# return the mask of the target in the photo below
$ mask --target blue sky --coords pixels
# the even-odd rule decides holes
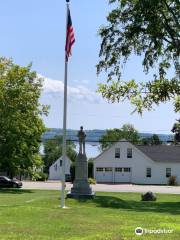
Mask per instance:
[[[73,48],[73,55],[70,60],[69,66],[68,91],[68,115],[67,128],[78,129],[81,124],[86,129],[102,129],[120,127],[125,123],[132,123],[139,131],[144,132],[169,133],[172,126],[178,115],[173,112],[173,108],[171,103],[161,105],[151,112],[145,112],[142,117],[137,114],[130,115],[134,108],[126,102],[118,104],[109,104],[96,93],[97,87],[97,83],[104,80],[104,74],[97,78],[95,65],[98,63],[98,54],[100,46],[100,40],[97,34],[99,26],[103,25],[106,21],[106,16],[110,8],[106,0],[93,1],[71,0],[71,13],[75,32],[76,42]],[[39,74],[45,78],[44,89],[40,102],[51,106],[49,117],[43,118],[47,127],[62,127],[63,99],[64,61],[65,21],[66,6],[65,1],[59,0],[21,0],[13,1],[11,0],[1,1],[0,24],[1,33],[0,44],[0,55],[7,57],[12,57],[15,63],[22,65],[26,65],[31,62],[33,63],[33,68]],[[124,79],[151,80],[151,75],[147,76],[143,73],[141,65],[141,59],[133,56],[125,68],[124,73]]]

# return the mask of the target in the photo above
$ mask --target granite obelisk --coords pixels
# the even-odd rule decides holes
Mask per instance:
[[[92,190],[88,182],[88,164],[85,149],[85,141],[86,135],[84,131],[82,125],[80,128],[80,131],[78,131],[79,147],[79,152],[76,159],[75,168],[75,179],[73,183],[73,186],[67,196],[69,197],[76,198],[90,198],[94,196],[94,193],[92,193]]]

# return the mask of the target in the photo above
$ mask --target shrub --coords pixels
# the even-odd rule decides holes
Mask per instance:
[[[88,178],[89,185],[90,184],[96,184],[96,180],[92,178]]]
[[[46,173],[40,172],[36,174],[38,175],[35,176],[35,179],[32,180],[39,181],[46,181],[48,179],[48,175]]]
[[[141,200],[144,201],[156,201],[157,198],[155,194],[154,193],[149,191],[150,192],[142,193],[141,196]]]
[[[37,181],[35,180],[39,177],[39,173],[35,172],[34,172],[32,173],[31,173],[30,177],[32,181]]]
[[[177,184],[176,176],[170,176],[168,180],[168,185],[174,186],[178,185]]]

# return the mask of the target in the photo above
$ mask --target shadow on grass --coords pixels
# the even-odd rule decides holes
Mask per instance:
[[[180,202],[144,202],[140,200],[139,201],[131,200],[122,200],[121,198],[110,196],[95,196],[95,198],[91,200],[80,199],[77,201],[82,202],[91,202],[95,203],[97,207],[107,208],[118,209],[123,209],[131,211],[146,212],[154,212],[163,213],[180,214]]]
[[[29,193],[33,193],[35,192],[31,190],[19,189],[4,188],[0,188],[0,194],[22,194]]]

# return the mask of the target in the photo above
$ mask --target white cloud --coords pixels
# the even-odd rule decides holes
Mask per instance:
[[[78,84],[88,85],[89,83],[89,81],[85,79],[81,80],[76,80],[72,81],[75,83]]]
[[[68,96],[69,100],[77,100],[84,101],[90,103],[97,103],[101,102],[101,96],[95,92],[94,92],[85,86],[81,85],[79,85],[76,87],[68,86]],[[64,84],[62,81],[58,80],[51,79],[38,74],[38,77],[40,77],[44,79],[43,86],[43,93],[46,94],[50,94],[54,95],[58,94],[59,96],[63,97],[64,89]]]

